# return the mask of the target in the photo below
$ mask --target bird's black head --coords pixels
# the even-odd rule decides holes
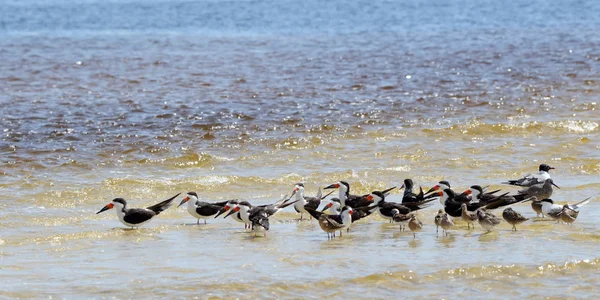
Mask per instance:
[[[470,187],[471,189],[476,190],[480,193],[478,194],[483,194],[483,190],[482,190],[481,186],[478,185],[474,185]]]
[[[445,181],[439,181],[439,184],[441,184],[445,185],[449,188],[451,188],[450,184],[448,183],[450,182],[443,180]]]
[[[247,201],[243,201],[239,202],[239,205],[243,205],[248,207],[252,207],[252,205]]]
[[[547,202],[551,204],[554,204],[553,200],[548,198],[549,199],[544,199],[540,201],[542,202]]]
[[[413,181],[411,181],[413,180],[412,179],[408,179],[408,178],[404,180],[404,183],[405,189],[412,189],[414,185]]]
[[[541,164],[539,167],[539,171],[545,171],[547,172],[552,169],[556,169],[555,168],[550,166],[546,164]]]
[[[116,202],[122,204],[124,206],[126,205],[126,201],[122,198],[116,198],[112,200],[112,202]]]
[[[198,198],[198,196],[196,192],[188,192],[187,195],[193,196],[197,198]]]
[[[296,183],[296,186],[299,186],[304,187],[304,184],[302,183]]]
[[[348,182],[344,181],[338,181],[345,186],[346,186],[347,190],[349,190],[349,186]]]

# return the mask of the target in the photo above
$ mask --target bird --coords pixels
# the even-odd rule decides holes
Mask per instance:
[[[438,195],[431,195],[427,197],[425,197],[423,192],[422,187],[419,188],[420,190],[419,194],[415,194],[413,191],[414,184],[412,180],[413,179],[405,179],[403,185],[399,188],[402,189],[404,188],[403,198],[402,199],[402,203],[419,202],[426,200],[430,198],[436,197]]]
[[[360,207],[369,206],[371,201],[366,199],[367,195],[357,196],[359,195],[350,195],[350,188],[349,184],[345,181],[341,181],[330,185],[323,189],[328,189],[339,188],[339,199],[342,207],[346,206],[355,207]],[[382,191],[382,193],[387,194],[392,190],[396,188],[394,187]]]
[[[441,221],[443,217],[444,213],[444,211],[443,209],[439,209],[438,214],[437,213],[434,219],[434,222],[436,226],[436,235],[437,235],[439,231],[439,227],[441,226]]]
[[[478,220],[477,214],[473,212],[468,210],[467,205],[466,203],[462,203],[461,206],[461,217],[467,224],[469,229],[472,224],[476,221]]]
[[[509,194],[507,191],[506,193],[499,195],[493,195],[496,193],[500,191],[501,190],[496,190],[489,192],[484,192],[482,187],[479,185],[473,185],[462,194],[470,195],[471,197],[470,201],[473,202],[477,202],[481,203],[486,204],[493,202]]]
[[[306,209],[313,217],[319,221],[319,224],[322,230],[326,232],[329,240],[335,237],[335,232],[340,230],[340,236],[342,236],[343,230],[349,228],[352,222],[352,217],[351,217],[354,212],[352,208],[346,205],[339,214],[327,214],[308,208]]]
[[[269,223],[268,218],[285,208],[297,202],[298,200],[289,202],[283,200],[288,196],[284,196],[281,200],[269,205],[253,206],[248,201],[242,201],[233,207],[229,213],[224,218],[236,213],[239,212],[241,218],[253,232],[260,231],[265,231],[265,235],[266,237],[266,232],[269,228]]]
[[[421,230],[423,226],[423,223],[417,218],[415,214],[411,214],[411,216],[408,225],[409,229],[413,232],[413,237],[416,238],[416,232]]]
[[[523,216],[523,215],[513,210],[512,208],[508,207],[503,211],[502,215],[504,220],[508,223],[512,225],[512,230],[517,231],[516,225],[524,222],[530,219]]]
[[[180,193],[157,204],[144,208],[127,208],[127,202],[122,198],[116,198],[106,205],[99,211],[95,214],[99,214],[116,206],[116,213],[121,223],[128,227],[135,228],[139,227],[148,222],[154,217],[171,206],[172,202]]]
[[[549,178],[544,181],[540,183],[534,184],[522,190],[518,191],[518,195],[522,195],[525,198],[529,198],[534,196],[538,199],[548,199],[552,196],[553,190],[552,185],[560,189],[556,184],[554,184],[553,180]]]
[[[478,219],[479,224],[485,229],[489,232],[496,226],[500,224],[501,223],[501,219],[493,214],[485,211],[485,208],[481,208],[476,211]]]
[[[360,207],[356,208],[353,208],[352,221],[353,223],[359,220],[368,216],[378,209],[377,207]],[[331,214],[337,214],[341,213],[341,205],[339,201],[339,199],[335,198],[327,204],[321,211],[322,212],[323,212],[328,209],[333,213]],[[347,231],[349,231],[349,228],[347,228]]]
[[[215,216],[214,218],[218,218],[217,217],[233,208],[238,204],[239,204],[239,201],[235,200],[231,200],[226,203],[226,204]],[[243,229],[248,229],[248,224],[241,219],[241,216],[239,212],[234,214],[231,217],[236,221],[244,224],[245,228]]]
[[[501,183],[506,184],[525,187],[533,186],[531,185],[542,183],[547,179],[551,179],[549,171],[556,168],[550,166],[546,164],[541,164],[539,167],[539,172],[536,174],[528,174],[521,178],[516,180],[510,180]]]
[[[384,218],[388,219],[392,223],[392,210],[396,209],[402,214],[406,215],[413,211],[419,210],[427,207],[427,203],[436,200],[434,199],[430,199],[419,202],[398,203],[385,201],[385,195],[384,191],[374,191],[368,195],[367,195],[366,199],[373,202],[370,207],[378,206],[380,215]]]
[[[538,216],[539,218],[541,214],[541,217],[544,218],[544,214],[542,212],[542,204],[541,200],[538,200],[536,196],[535,198],[531,203],[531,207],[536,214],[537,218]]]
[[[211,217],[217,214],[229,201],[225,201],[213,203],[198,201],[198,196],[196,192],[188,192],[186,196],[180,203],[178,206],[179,207],[187,202],[187,210],[193,217],[197,218],[197,224],[200,224],[199,220],[204,218],[204,224],[206,224],[206,219]]]
[[[320,206],[321,200],[325,198],[333,192],[333,191],[324,197],[322,196],[322,192],[320,186],[316,197],[308,197],[304,195],[305,190],[304,189],[304,183],[297,183],[293,191],[292,190],[291,198],[298,200],[294,205],[294,209],[301,215],[299,220],[303,220],[303,215],[304,213],[308,214],[305,208],[311,208],[315,210]]]
[[[454,225],[454,223],[448,213],[443,213],[441,217],[440,224],[440,225],[442,228],[445,235],[448,236],[448,229],[452,228]]]
[[[411,218],[411,215],[409,214],[401,214],[399,210],[396,208],[395,208],[391,210],[392,216],[392,221],[398,223],[400,223],[400,231],[404,231],[405,227],[409,222]]]
[[[474,211],[484,205],[484,203],[480,203],[476,202],[472,203],[467,203],[461,202],[455,200],[455,194],[453,190],[448,188],[437,192],[440,197],[440,201],[444,204],[444,211],[451,216],[457,218],[462,216],[462,205],[466,204],[467,210],[470,211]]]
[[[543,214],[552,218],[558,221],[562,220],[562,216],[566,210],[570,210],[576,212],[583,206],[590,202],[590,198],[586,198],[586,199],[575,204],[570,204],[562,205],[555,204],[552,199],[545,199],[541,200],[542,206],[542,210]],[[569,219],[572,217],[568,216],[565,218]],[[574,214],[570,213],[568,214],[572,216]],[[574,216],[577,217],[578,213]]]

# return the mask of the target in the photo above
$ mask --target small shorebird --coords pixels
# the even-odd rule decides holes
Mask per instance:
[[[127,208],[127,202],[122,198],[115,198],[108,204],[95,214],[99,214],[116,206],[116,213],[120,221],[125,225],[132,228],[137,228],[151,220],[154,217],[171,206],[172,202],[181,193],[157,204],[144,208]]]
[[[487,230],[487,232],[491,232],[493,228],[501,223],[501,219],[493,214],[491,213],[485,212],[485,209],[481,208],[477,210],[477,215],[479,223],[483,228]]]
[[[439,231],[439,227],[441,226],[441,221],[443,217],[444,213],[444,211],[443,209],[439,209],[438,214],[435,216],[434,221],[434,222],[436,226],[436,235],[437,235]]]
[[[204,218],[204,224],[206,224],[206,219],[211,217],[217,214],[229,201],[218,202],[214,203],[204,202],[198,201],[198,197],[197,193],[193,192],[188,192],[186,196],[180,203],[178,206],[179,207],[188,201],[187,209],[188,213],[197,219],[197,224],[200,224],[199,220]]]
[[[508,207],[503,211],[502,215],[504,220],[508,223],[512,225],[512,230],[517,231],[516,225],[524,222],[530,219],[523,216],[523,215],[513,210],[512,208]]]
[[[423,226],[423,223],[417,218],[415,214],[412,214],[410,218],[410,220],[408,224],[409,229],[413,232],[413,237],[416,238],[416,232],[421,230]]]
[[[462,203],[461,206],[461,217],[467,224],[469,229],[472,224],[478,220],[477,214],[474,212],[470,211],[467,209],[467,205],[466,203]],[[474,230],[474,226],[473,224],[473,228]]]
[[[590,202],[590,198],[588,198],[575,204],[567,204],[562,206],[554,203],[553,199],[545,199],[541,200],[542,204],[542,210],[543,214],[552,218],[558,221],[562,220],[562,216],[566,210],[570,210],[576,213],[578,209]],[[578,213],[574,216],[577,217]]]
[[[307,210],[313,217],[319,221],[319,224],[322,230],[326,232],[329,240],[335,237],[335,232],[340,230],[340,236],[342,236],[343,230],[349,228],[352,222],[352,215],[354,211],[351,207],[345,206],[342,210],[340,214],[327,214],[308,208]]]
[[[537,200],[537,198],[536,196],[534,200],[532,200],[531,207],[536,214],[536,217],[540,217],[544,218],[544,214],[542,212],[542,204],[541,200]]]
[[[448,229],[452,228],[454,225],[454,223],[451,218],[449,214],[445,213],[444,213],[441,218],[440,225],[442,228],[445,235],[446,236],[448,236]]]
[[[539,173],[535,174],[529,174],[519,179],[515,180],[510,180],[506,182],[501,182],[504,184],[526,187],[533,186],[531,185],[542,183],[547,179],[551,179],[549,171],[556,168],[550,166],[546,164],[541,164],[539,167]]]
[[[408,214],[402,214],[398,209],[394,208],[391,212],[392,216],[392,221],[400,224],[400,231],[404,231],[406,226],[409,222],[411,218],[412,217]]]

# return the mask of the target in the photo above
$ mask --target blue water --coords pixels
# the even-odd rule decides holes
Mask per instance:
[[[194,34],[214,36],[243,35],[273,35],[277,36],[327,34],[335,35],[396,33],[401,34],[420,34],[432,32],[449,32],[467,38],[471,30],[499,30],[508,29],[522,31],[559,30],[569,27],[569,32],[600,27],[600,1],[594,1],[428,1],[282,1],[88,1],[2,1],[0,8],[0,34],[21,35],[31,34],[65,36],[76,35],[137,33],[154,34]]]

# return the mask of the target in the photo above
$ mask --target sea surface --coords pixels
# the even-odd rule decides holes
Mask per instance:
[[[0,298],[120,299],[135,298],[208,298],[387,299],[526,298],[531,299],[598,298],[600,259],[600,2],[591,0],[441,1],[318,0],[294,1],[197,1],[3,0],[0,9]],[[183,208],[172,207],[138,230],[125,230],[113,211],[95,214],[115,197],[124,197],[131,207],[146,207],[179,193],[194,191],[206,202],[237,198],[264,205],[290,194],[296,182],[304,182],[308,196],[339,180],[349,181],[353,195],[400,185],[408,177],[426,190],[445,178],[459,193],[475,183],[515,194],[518,189],[500,183],[536,171],[541,162],[556,167],[551,173],[557,186],[552,197],[557,203],[572,203],[592,197],[572,226],[537,218],[527,203],[513,207],[531,219],[514,232],[505,222],[490,234],[459,221],[448,237],[437,236],[433,222],[439,203],[416,213],[426,226],[415,238],[377,215],[356,223],[344,236],[330,241],[315,220],[296,221],[300,217],[290,207],[273,217],[266,237],[255,237],[229,218],[212,219],[202,226]],[[402,191],[395,190],[387,200],[400,201]]]

